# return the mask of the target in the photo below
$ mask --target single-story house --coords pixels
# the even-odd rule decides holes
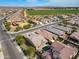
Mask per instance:
[[[79,43],[79,32],[75,32],[71,34],[70,37],[73,41]]]
[[[56,49],[57,52],[58,50],[60,58],[63,59],[71,59],[71,57],[73,57],[77,54],[78,50],[74,47],[68,46],[63,44],[59,42],[55,42],[51,45],[55,48],[53,49]]]
[[[46,30],[40,29],[42,30],[36,30],[35,33],[42,35],[45,39],[49,41],[54,42],[54,39],[57,39],[57,35],[54,34]]]
[[[58,29],[51,27],[53,26],[49,26],[44,29],[46,30],[59,36],[63,36],[64,33],[65,35],[65,32]]]
[[[29,33],[24,34],[24,37],[28,39],[26,40],[33,45],[37,50],[40,50],[46,45],[47,41],[45,38],[38,34],[36,34],[33,32]]]
[[[68,46],[63,44],[59,42],[54,42],[47,51],[43,51],[42,54],[43,57],[49,59],[70,59],[76,55],[78,51],[75,47]]]
[[[68,33],[71,33],[72,31],[72,29],[68,27],[61,26],[57,25],[52,25],[52,27],[53,27],[60,30],[64,31]]]

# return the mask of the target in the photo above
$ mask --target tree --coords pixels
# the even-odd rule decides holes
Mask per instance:
[[[26,29],[30,28],[31,26],[31,24],[27,24],[29,25],[24,25],[23,28]]]
[[[72,27],[73,30],[70,32],[72,33],[77,31],[77,28],[76,27]]]
[[[25,43],[25,39],[24,36],[20,35],[18,35],[18,37],[17,35],[15,39],[18,45],[20,45],[24,43]]]
[[[68,22],[65,20],[61,21],[65,24]]]
[[[36,49],[33,47],[31,46],[27,48],[24,53],[29,57],[33,57],[35,55]]]
[[[20,31],[22,28],[18,26],[18,28],[17,26],[15,31]]]
[[[9,22],[5,22],[4,24],[7,30],[10,31],[11,27],[10,28],[11,23]]]
[[[35,9],[26,9],[29,11],[33,10]]]
[[[62,23],[58,23],[58,25],[62,26]]]
[[[43,17],[47,19],[48,19],[48,16]]]
[[[36,25],[36,23],[30,20],[27,21],[30,23]]]

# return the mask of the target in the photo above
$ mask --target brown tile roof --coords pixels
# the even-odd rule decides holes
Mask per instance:
[[[48,40],[52,40],[53,38],[51,37],[55,37],[55,35],[51,33],[46,30],[38,30],[35,32],[41,35],[46,39]]]
[[[46,57],[47,59],[53,59],[53,58],[58,57],[59,59],[70,59],[70,56],[73,56],[73,54],[77,52],[77,49],[70,46],[67,46],[59,42],[55,42],[51,45],[51,49],[47,50],[47,51],[45,51],[42,53],[42,56]],[[52,50],[51,50],[52,49]]]
[[[52,59],[51,55],[50,55],[49,51],[47,51],[43,53],[42,56],[47,58],[48,59]]]
[[[35,46],[37,50],[41,50],[45,45],[46,47],[47,40],[45,40],[45,38],[40,35],[36,34],[33,32],[29,33],[25,33],[24,36],[24,37],[28,38],[28,40],[31,44]]]
[[[79,32],[75,32],[71,34],[70,37],[75,39],[78,40],[79,40]]]
[[[67,46],[63,44],[58,42],[55,42],[52,44],[53,46],[56,50],[57,51],[58,51],[61,58],[62,59],[69,59],[70,57],[71,56],[78,51],[77,50],[77,49],[70,46]]]
[[[59,43],[55,42],[54,41],[53,46],[57,51],[60,51],[65,47]]]

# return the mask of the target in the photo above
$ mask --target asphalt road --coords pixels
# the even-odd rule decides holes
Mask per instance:
[[[19,52],[19,51],[14,44],[14,43],[11,39],[9,35],[8,33],[7,35],[7,33],[3,31],[1,25],[2,25],[1,22],[3,21],[0,21],[0,39],[2,46],[4,57],[4,59],[23,59],[23,54]]]
[[[1,27],[0,28],[0,40],[2,43],[2,45],[4,56],[5,59],[23,59],[23,56],[18,50],[14,44],[13,41],[12,42],[8,34],[3,31]]]
[[[55,22],[53,23],[47,24],[40,26],[35,27],[28,29],[27,29],[23,31],[18,32],[11,34],[13,33],[8,33],[15,36],[26,33],[34,31],[38,29],[43,29],[48,26],[50,26],[54,24],[57,24],[59,22]]]

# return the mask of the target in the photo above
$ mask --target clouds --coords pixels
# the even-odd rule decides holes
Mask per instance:
[[[79,6],[79,0],[26,0],[28,6],[29,5],[32,6],[30,5],[35,6]]]
[[[71,3],[69,4],[74,3],[79,3],[79,0],[26,0],[26,2],[31,3],[50,3],[48,4],[53,3],[57,3],[55,2],[60,3],[62,3],[60,4],[65,3]]]
[[[49,0],[24,0],[28,3],[41,3],[39,2],[44,3],[49,3]]]
[[[26,6],[79,6],[79,0],[0,0],[0,5],[8,5],[6,4],[11,5]]]
[[[24,0],[28,3],[37,3],[39,1],[37,0]]]
[[[51,3],[51,5],[60,6],[79,6],[79,0],[50,0],[49,2],[49,6]]]
[[[26,1],[26,5],[29,6],[41,6],[48,5],[49,1],[50,0],[24,0]]]
[[[32,3],[40,2],[44,2],[48,3],[53,2],[79,2],[79,0],[24,0],[27,2],[34,2]]]

